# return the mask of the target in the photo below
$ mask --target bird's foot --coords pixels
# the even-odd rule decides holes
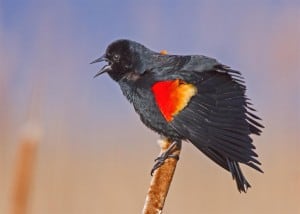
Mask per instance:
[[[163,153],[163,154],[155,159],[156,162],[151,170],[151,176],[153,175],[154,171],[164,164],[165,160],[169,158],[173,158],[177,160],[179,160],[179,155],[172,155],[174,154],[165,155],[165,153]]]
[[[153,175],[154,171],[164,164],[165,160],[169,158],[173,158],[177,160],[179,160],[179,155],[175,154],[172,154],[174,148],[177,146],[178,142],[174,141],[176,142],[173,142],[169,148],[158,157],[155,159],[155,163],[156,162],[151,170],[151,176]]]

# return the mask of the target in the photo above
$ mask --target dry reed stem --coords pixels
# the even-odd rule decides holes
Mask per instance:
[[[18,147],[16,158],[15,168],[13,171],[14,173],[12,190],[11,207],[10,214],[27,214],[28,201],[32,182],[33,178],[33,170],[35,162],[37,147],[37,145],[40,139],[38,133],[32,129],[31,131],[27,133],[21,138],[20,143]]]
[[[167,158],[162,166],[161,166],[156,170],[155,171],[151,181],[149,190],[148,191],[143,210],[143,214],[155,214],[162,213],[162,210],[164,206],[165,201],[176,167],[178,160],[174,158],[168,158],[168,160]],[[160,154],[161,154],[167,150],[172,143],[173,142],[168,139],[164,139],[159,141],[159,144],[161,148],[161,150]],[[180,155],[181,148],[181,144],[177,144],[180,145],[173,149],[172,154],[173,155]]]

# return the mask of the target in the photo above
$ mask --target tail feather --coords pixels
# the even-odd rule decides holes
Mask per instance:
[[[206,155],[216,163],[223,168],[227,170],[232,174],[232,178],[236,181],[237,188],[239,192],[244,192],[246,193],[248,188],[252,187],[251,186],[243,174],[238,162],[230,160],[230,159],[225,157],[215,150],[208,148],[205,149],[197,147],[198,148]]]
[[[247,180],[246,179],[241,170],[239,165],[236,161],[232,161],[227,158],[227,164],[234,180],[236,181],[237,187],[240,193],[242,191],[246,193],[247,189],[251,187],[251,186]]]

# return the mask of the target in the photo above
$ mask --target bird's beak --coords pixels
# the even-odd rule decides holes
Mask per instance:
[[[100,70],[101,71],[98,71],[94,77],[94,78],[98,76],[111,70],[111,66],[110,63],[108,64],[103,66]],[[90,64],[92,64],[104,61],[109,62],[109,60],[104,56],[106,55],[102,55],[101,57],[91,62]]]

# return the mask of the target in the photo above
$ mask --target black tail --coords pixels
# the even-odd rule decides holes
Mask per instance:
[[[251,187],[251,186],[247,180],[246,179],[242,172],[238,162],[230,160],[229,158],[225,158],[225,157],[215,150],[207,148],[208,149],[199,148],[202,152],[219,165],[225,169],[231,172],[233,179],[236,181],[237,187],[240,193],[242,191],[246,193],[247,189]]]
[[[242,172],[238,163],[234,161],[232,161],[228,159],[225,160],[227,160],[227,164],[234,180],[236,181],[237,187],[240,193],[242,191],[246,193],[247,189],[251,187],[251,186],[246,179]]]

